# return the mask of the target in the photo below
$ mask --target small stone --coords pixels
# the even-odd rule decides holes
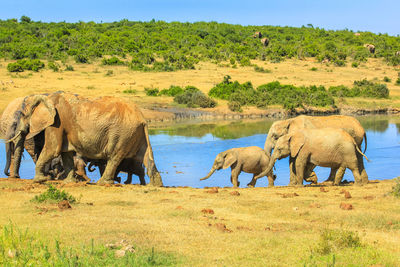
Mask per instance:
[[[376,197],[372,196],[368,195],[370,196],[364,196],[364,199],[367,200],[372,200]]]
[[[219,188],[215,187],[211,189],[206,191],[206,193],[213,194],[218,193],[218,189]]]
[[[299,208],[297,207],[293,207],[294,212],[295,211],[299,210]]]
[[[58,206],[60,210],[71,209],[70,203],[66,200],[64,200],[60,202],[59,201]]]
[[[298,196],[300,196],[296,193],[286,193],[282,194],[282,197],[285,198],[290,198]]]
[[[214,211],[211,209],[203,209],[201,212],[205,214],[214,214]]]
[[[320,191],[325,193],[329,191],[324,188],[324,187],[320,187]]]
[[[230,195],[236,196],[240,196],[240,193],[237,191],[233,191],[229,193],[231,194]]]
[[[216,223],[215,226],[217,229],[223,232],[229,232],[229,233],[233,231],[229,229],[228,229],[225,224],[221,223]]]
[[[181,206],[178,206],[177,205],[176,210],[182,210],[185,209]]]
[[[319,208],[322,206],[318,203],[311,203],[309,207],[312,208]]]
[[[126,251],[121,249],[122,250],[116,250],[115,253],[115,257],[120,258],[124,257],[126,253]]]
[[[345,191],[344,193],[344,197],[347,199],[352,198],[351,194],[349,193],[351,192]]]
[[[353,208],[352,204],[347,203],[343,203],[343,201],[340,205],[340,208],[344,210],[352,210]]]

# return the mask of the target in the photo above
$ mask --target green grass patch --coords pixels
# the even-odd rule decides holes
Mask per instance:
[[[396,185],[394,186],[393,187],[391,193],[394,196],[398,198],[400,198],[400,177],[398,177],[394,180],[396,181]]]
[[[153,249],[147,249],[135,248],[135,253],[127,252],[124,256],[119,258],[115,256],[115,249],[106,248],[104,245],[97,244],[93,241],[89,244],[81,244],[76,247],[64,247],[60,241],[56,240],[52,242],[45,240],[37,234],[31,233],[28,229],[22,230],[12,224],[2,227],[0,234],[0,265],[5,266],[175,266],[179,263],[176,256],[162,252],[157,252]]]
[[[61,201],[66,200],[70,202],[70,203],[74,203],[77,202],[77,199],[68,193],[63,190],[61,191],[53,186],[54,185],[49,184],[47,190],[43,193],[34,197],[31,201],[41,203],[45,202],[52,203],[57,203]]]

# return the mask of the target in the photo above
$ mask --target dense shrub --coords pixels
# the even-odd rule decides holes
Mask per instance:
[[[384,84],[375,83],[371,81],[365,79],[358,81],[354,81],[354,85],[353,90],[360,93],[358,93],[359,96],[375,98],[388,98],[389,96],[389,91],[386,85]]]
[[[45,64],[38,59],[23,59],[21,60],[16,61],[18,62],[8,64],[7,68],[9,72],[21,72],[25,70],[39,71],[40,69],[44,68]]]
[[[231,111],[238,112],[242,112],[241,104],[239,102],[235,101],[229,101],[228,103],[228,107]]]
[[[65,71],[74,71],[74,67],[71,65],[66,65]]]
[[[110,58],[103,58],[102,60],[102,64],[105,65],[124,65],[124,62],[117,57],[114,56]]]
[[[322,60],[326,58],[336,65],[341,65],[350,58],[354,61],[361,62],[366,60],[370,57],[380,57],[386,59],[389,64],[395,65],[399,63],[400,57],[394,55],[400,48],[397,37],[384,34],[375,34],[368,32],[363,32],[358,36],[354,36],[354,32],[347,30],[326,30],[319,28],[303,27],[299,28],[274,26],[244,26],[213,22],[205,22],[187,23],[156,21],[144,22],[123,20],[110,23],[79,22],[73,23],[61,22],[57,23],[35,22],[24,16],[19,23],[17,20],[0,20],[0,57],[5,58],[20,59],[27,58],[36,59],[59,60],[74,57],[78,63],[85,63],[94,58],[103,58],[108,55],[121,57],[132,56],[131,69],[145,71],[168,71],[182,69],[192,69],[198,61],[209,61],[219,63],[223,61],[229,61],[231,65],[239,64],[249,67],[251,60],[257,59],[278,62],[287,58],[293,58],[316,57]],[[259,31],[270,40],[269,45],[265,48],[258,38],[251,37],[255,31]],[[375,55],[370,53],[362,45],[366,43],[373,43],[376,47]],[[153,66],[156,61],[160,62]]]
[[[40,203],[45,202],[53,203],[57,203],[63,200],[66,200],[72,203],[76,202],[76,198],[71,195],[63,190],[63,191],[58,190],[58,189],[51,185],[48,185],[48,190],[43,193],[39,195],[36,195],[31,201]]]
[[[389,90],[385,84],[379,84],[365,79],[358,81],[354,81],[354,85],[352,89],[342,85],[338,86],[331,86],[328,91],[332,96],[339,97],[360,97],[383,98],[389,98]]]
[[[48,63],[48,68],[54,71],[54,72],[58,72],[59,70],[59,65],[55,62],[51,61],[49,62]]]
[[[174,96],[178,95],[179,94],[184,92],[184,89],[182,87],[171,85],[170,88],[161,90],[159,93],[159,95]]]
[[[158,96],[159,92],[159,89],[157,88],[145,88],[145,92],[147,96]]]
[[[226,75],[221,83],[218,84],[209,91],[209,96],[226,100],[229,100],[230,96],[235,92],[241,91],[254,90],[252,84],[248,82],[241,84],[237,81],[233,82],[231,81],[231,77],[228,75]]]
[[[212,108],[216,106],[216,101],[208,97],[202,92],[200,90],[193,86],[187,86],[183,92],[179,94],[174,97],[174,102],[176,102],[180,104],[185,104],[189,107],[191,107]]]

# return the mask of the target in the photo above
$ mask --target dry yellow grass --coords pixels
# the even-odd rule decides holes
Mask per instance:
[[[44,238],[51,240],[57,238],[65,246],[77,246],[90,243],[92,237],[96,244],[104,244],[125,239],[143,247],[153,247],[158,251],[164,251],[178,255],[183,266],[283,266],[324,265],[331,260],[331,255],[327,258],[316,253],[321,231],[325,229],[342,229],[357,232],[361,239],[362,246],[354,250],[346,249],[335,251],[337,266],[346,266],[352,263],[356,266],[367,266],[373,263],[382,266],[400,266],[400,210],[399,199],[387,194],[395,183],[393,180],[375,181],[363,187],[352,186],[332,187],[325,187],[327,192],[322,192],[319,187],[292,188],[288,187],[240,189],[224,188],[213,194],[207,193],[207,189],[179,188],[155,188],[130,185],[119,187],[105,187],[94,185],[83,186],[63,185],[65,190],[80,199],[80,203],[75,205],[69,210],[59,211],[56,205],[31,203],[31,199],[46,189],[45,185],[34,185],[33,189],[29,180],[18,180],[0,179],[0,225],[5,225],[11,221],[22,229],[28,226],[31,231],[39,232]],[[343,210],[338,207],[342,202],[353,204],[354,210]],[[352,197],[346,200],[341,192],[342,188],[349,191]],[[231,232],[219,229],[215,224],[224,224]],[[202,209],[212,209],[215,214],[203,214]],[[229,194],[234,191],[238,191],[240,196]]]
[[[399,68],[389,66],[380,59],[370,59],[368,63],[363,63],[357,68],[352,68],[350,63],[343,67],[328,66],[317,62],[313,59],[301,60],[292,59],[279,63],[274,63],[259,61],[251,62],[271,71],[271,73],[263,73],[255,72],[253,67],[240,67],[236,69],[225,67],[221,67],[211,63],[201,63],[196,66],[196,70],[186,70],[174,72],[150,73],[130,71],[127,66],[102,66],[99,61],[92,64],[81,64],[67,63],[74,66],[75,71],[54,72],[48,68],[37,73],[28,71],[18,74],[8,72],[6,68],[9,61],[0,61],[0,114],[9,101],[17,97],[35,93],[52,92],[62,90],[76,93],[92,97],[103,95],[115,95],[129,98],[143,107],[152,107],[156,105],[167,105],[172,103],[172,97],[149,97],[145,95],[144,88],[167,88],[171,85],[177,85],[181,86],[194,85],[206,93],[216,84],[222,81],[225,75],[230,75],[232,79],[241,82],[251,81],[254,86],[277,80],[284,84],[305,85],[322,85],[326,86],[343,85],[351,86],[354,80],[360,80],[366,78],[370,80],[374,78],[381,82],[386,75],[393,81],[387,84],[393,99],[387,100],[349,100],[347,104],[363,106],[372,102],[377,106],[400,106],[400,86],[393,85],[397,77]],[[133,95],[122,93],[128,89],[133,89],[138,92]],[[226,110],[226,102],[221,101],[218,110]],[[112,71],[113,75],[107,76],[107,71]],[[315,71],[311,71],[312,66],[318,69]]]

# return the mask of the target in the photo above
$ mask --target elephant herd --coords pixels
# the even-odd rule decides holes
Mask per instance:
[[[368,158],[364,155],[367,145],[367,139],[365,131],[357,119],[349,116],[336,115],[330,116],[318,116],[314,117],[302,115],[291,119],[278,121],[273,123],[268,133],[264,148],[253,147],[233,148],[218,154],[208,175],[200,180],[208,179],[216,170],[231,167],[231,180],[234,187],[239,186],[238,177],[241,171],[253,174],[253,178],[247,186],[255,186],[257,179],[267,175],[270,187],[274,185],[276,177],[273,173],[273,167],[276,161],[289,156],[290,181],[289,185],[296,186],[303,184],[303,180],[316,183],[317,177],[313,171],[316,166],[329,167],[331,170],[328,181],[332,181],[334,185],[339,185],[347,168],[351,170],[356,184],[363,184],[368,183],[368,178],[363,161],[363,157]],[[361,144],[365,138],[365,145],[364,154],[361,149]]]
[[[32,95],[13,100],[3,112],[0,123],[0,134],[6,138],[6,165],[4,171],[7,176],[18,178],[22,154],[25,147],[36,165],[33,182],[42,182],[52,179],[63,179],[70,182],[81,180],[91,180],[87,177],[85,167],[92,172],[94,166],[98,166],[101,176],[98,184],[110,184],[119,181],[118,172],[128,172],[127,183],[131,183],[132,174],[137,175],[142,185],[146,184],[144,177],[146,173],[150,179],[150,184],[156,186],[164,186],[155,164],[151,145],[149,140],[148,127],[143,115],[137,106],[116,97],[102,97],[92,100],[71,93],[55,92],[56,93]],[[316,183],[317,179],[313,170],[316,166],[331,167],[329,179],[337,186],[340,182],[347,167],[353,172],[356,184],[363,184],[369,182],[364,166],[361,145],[365,138],[365,151],[367,146],[365,130],[354,117],[336,115],[322,117],[301,116],[273,123],[268,133],[264,148],[255,147],[233,148],[218,154],[208,175],[200,180],[208,179],[216,170],[231,167],[231,181],[234,187],[239,186],[238,177],[241,171],[254,174],[249,186],[255,186],[257,179],[267,175],[270,187],[274,185],[276,177],[273,173],[273,167],[277,159],[289,157],[290,185],[303,185],[303,180]]]
[[[2,115],[0,127],[1,132],[6,138],[6,166],[4,172],[11,177],[19,177],[19,171],[23,149],[26,149],[36,164],[34,182],[42,182],[56,177],[68,181],[76,181],[80,178],[87,179],[85,168],[87,162],[100,167],[101,177],[98,184],[110,184],[117,180],[118,172],[123,171],[128,173],[128,181],[132,174],[138,174],[142,185],[144,181],[144,167],[146,168],[151,184],[155,186],[163,186],[162,180],[154,162],[153,153],[149,138],[147,123],[138,107],[119,98],[113,97],[102,97],[92,100],[73,94],[61,92],[56,92],[50,94],[34,95],[16,99],[9,104]],[[62,173],[57,172],[57,167],[61,164]]]

